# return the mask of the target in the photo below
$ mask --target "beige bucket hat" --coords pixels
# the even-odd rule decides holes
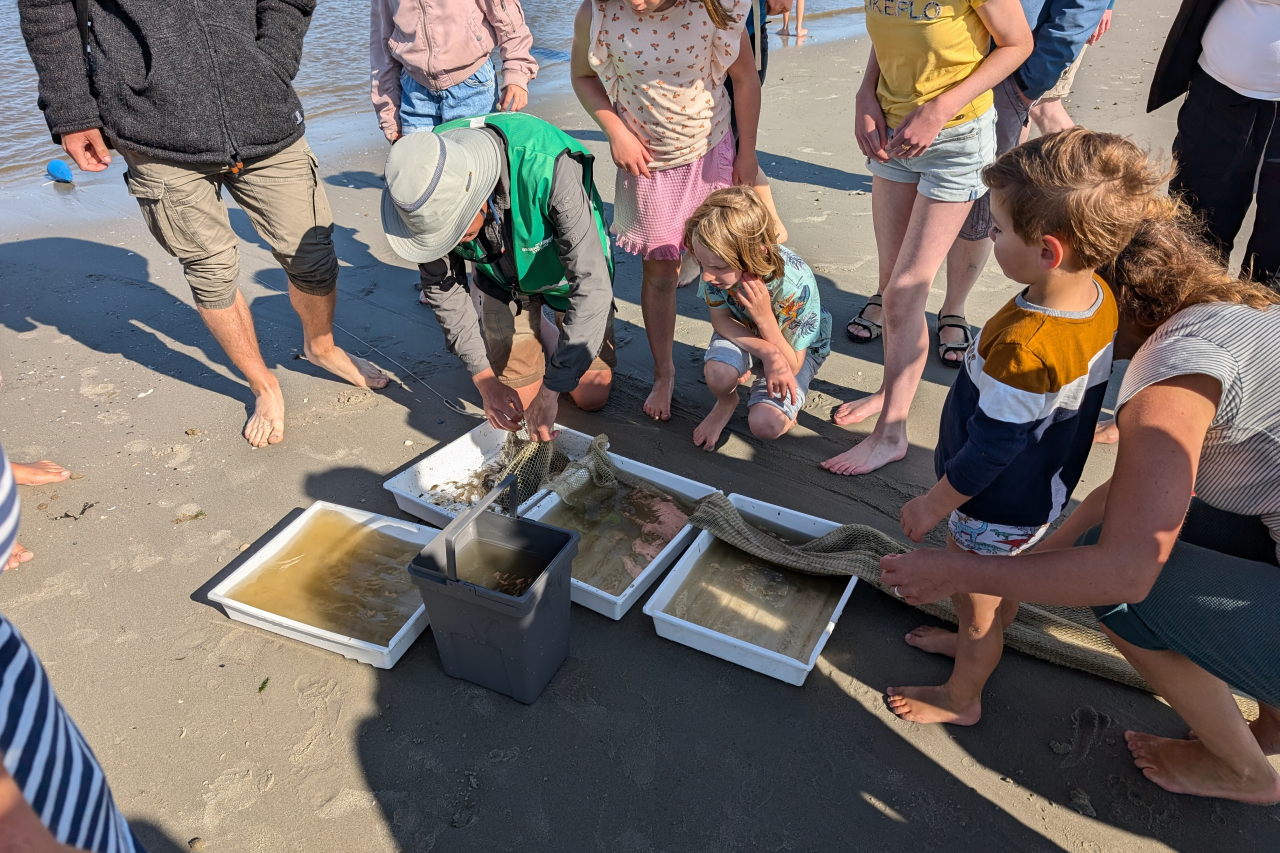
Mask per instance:
[[[392,147],[385,168],[386,187],[383,193],[381,211],[383,228],[391,248],[406,260],[422,263],[438,260],[455,248],[485,201],[491,196],[497,184],[502,158],[498,140],[491,133],[478,128],[459,128],[442,133],[418,132],[401,137]]]

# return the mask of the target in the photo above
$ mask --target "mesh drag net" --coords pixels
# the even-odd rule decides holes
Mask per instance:
[[[781,567],[812,575],[853,576],[890,596],[892,591],[880,581],[880,557],[908,551],[901,542],[872,527],[858,524],[844,525],[819,538],[793,545],[748,522],[724,494],[716,493],[698,502],[689,520],[692,525],[741,550]],[[634,486],[638,482],[617,469],[608,454],[608,436],[600,435],[589,441],[562,433],[553,443],[529,442],[524,434],[515,434],[508,440],[508,460],[498,480],[507,473],[517,474],[517,489],[505,499],[508,514],[543,488],[554,490],[565,501],[591,515],[610,504],[620,485]],[[1005,645],[1043,660],[1097,675],[1152,693],[1148,685],[1102,633],[1091,609],[1022,603],[1015,620],[1005,631]],[[920,610],[955,625],[957,618],[950,600],[916,606]],[[1256,703],[1240,696],[1236,700],[1248,717],[1256,715]],[[663,491],[652,483],[643,485]]]

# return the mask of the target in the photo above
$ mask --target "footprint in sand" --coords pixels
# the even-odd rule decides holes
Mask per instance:
[[[1076,708],[1071,715],[1073,726],[1072,741],[1065,757],[1059,766],[1064,769],[1078,765],[1086,759],[1094,746],[1101,738],[1103,732],[1113,724],[1112,719],[1107,715],[1098,711],[1090,705]],[[1050,745],[1055,752],[1059,752],[1062,744],[1054,740]]]

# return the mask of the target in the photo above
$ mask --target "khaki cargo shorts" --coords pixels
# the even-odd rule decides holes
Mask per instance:
[[[543,300],[533,295],[528,308],[520,309],[514,301],[506,303],[481,292],[481,328],[490,365],[501,382],[511,388],[522,388],[541,381],[545,373],[546,357],[541,333]],[[588,367],[588,371],[613,370],[617,363],[614,335],[614,312],[611,306],[604,339],[600,351]],[[563,311],[555,312],[557,328],[563,329]]]
[[[1088,46],[1086,45],[1081,47],[1080,55],[1064,70],[1059,79],[1051,89],[1047,91],[1041,96],[1040,100],[1062,99],[1071,93],[1075,77],[1082,64],[1083,57]]]
[[[303,137],[278,153],[246,163],[237,174],[224,167],[169,162],[122,149],[128,168],[124,177],[130,194],[137,198],[144,219],[159,245],[181,262],[197,306],[210,309],[226,308],[234,302],[239,274],[239,238],[233,230],[221,195],[224,188],[244,211],[259,235],[267,242],[294,286],[306,293],[324,296],[335,289],[339,269],[332,241],[333,222],[331,210],[318,175],[318,161]]]

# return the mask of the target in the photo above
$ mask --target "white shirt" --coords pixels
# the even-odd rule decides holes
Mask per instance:
[[[1210,76],[1237,92],[1248,97],[1268,101],[1280,101],[1280,0],[1223,0],[1212,16],[1202,38],[1202,52],[1198,63]]]

